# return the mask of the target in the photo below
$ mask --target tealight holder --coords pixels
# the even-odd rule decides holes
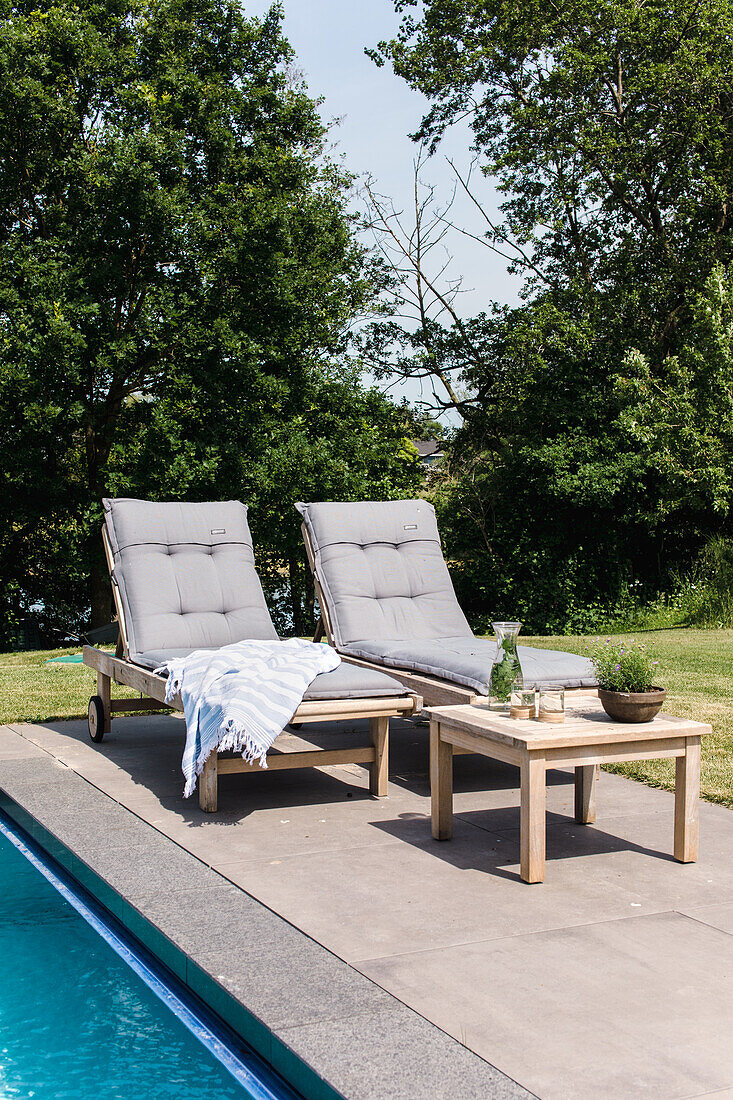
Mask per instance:
[[[534,719],[536,712],[536,690],[533,688],[519,688],[515,686],[512,690],[510,698],[510,717],[513,719]]]
[[[538,720],[542,722],[561,723],[565,721],[565,693],[563,688],[557,689],[541,689],[539,693],[538,714]]]

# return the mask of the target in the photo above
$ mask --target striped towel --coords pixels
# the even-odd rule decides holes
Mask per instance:
[[[182,764],[185,780],[184,797],[191,796],[210,752],[230,750],[241,753],[247,763],[258,761],[266,769],[266,752],[292,717],[308,687],[318,674],[334,670],[342,660],[331,646],[291,638],[286,641],[243,641],[214,650],[197,650],[185,657],[171,660],[155,671],[161,673],[167,670],[166,702],[180,694],[186,720],[187,734]]]

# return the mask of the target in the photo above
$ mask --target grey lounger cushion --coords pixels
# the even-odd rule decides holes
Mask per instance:
[[[315,554],[317,577],[328,603],[335,641],[339,649],[364,640],[417,640],[473,636],[458,602],[444,561],[433,506],[421,500],[377,502],[296,504],[306,525]]]
[[[344,647],[344,653],[397,669],[414,670],[469,687],[482,695],[488,694],[490,670],[496,658],[496,644],[494,639],[474,637],[468,638],[446,638],[439,641],[370,643],[364,642]],[[529,687],[596,687],[596,681],[586,659],[570,653],[519,646],[518,651],[525,685]]]
[[[496,653],[493,639],[476,639],[459,605],[442,553],[434,510],[426,500],[348,503],[332,502],[301,503],[296,505],[304,520],[315,558],[315,573],[327,604],[336,647],[344,653],[395,668],[421,671],[486,694],[490,669]],[[521,647],[520,656],[528,686],[596,687],[596,681],[590,661],[572,654]]]
[[[277,639],[256,571],[246,507],[238,501],[207,503],[154,502],[130,499],[105,499],[104,503],[106,527],[113,555],[113,582],[118,585],[124,611],[131,659],[150,651],[219,647],[243,639]]]
[[[335,670],[318,675],[311,684],[305,694],[303,699],[318,700],[364,698],[405,695],[405,690],[401,683],[387,674],[342,662]],[[165,665],[166,661],[177,657],[186,656],[190,649],[150,652],[138,655],[135,662],[151,669]]]
[[[154,502],[130,499],[108,499],[104,500],[106,528],[113,556],[113,582],[118,585],[123,606],[131,661],[151,669],[164,665],[166,660],[186,655],[195,649],[213,648],[248,639],[277,640],[278,636],[272,623],[255,566],[246,506],[239,502]],[[389,675],[344,664],[332,672],[317,676],[304,698],[331,699],[405,695],[405,688]]]

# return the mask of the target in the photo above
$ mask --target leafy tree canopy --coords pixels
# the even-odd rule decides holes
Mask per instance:
[[[0,518],[0,573],[5,614],[39,603],[50,622],[81,624],[91,603],[96,622],[109,617],[109,587],[98,547],[103,493],[197,498],[267,493],[269,449],[296,438],[316,469],[316,454],[339,439],[342,479],[333,472],[328,491],[337,496],[349,483],[349,440],[370,491],[395,492],[412,482],[413,458],[400,448],[408,425],[405,414],[332,373],[347,351],[349,327],[373,296],[375,275],[363,250],[354,243],[345,204],[349,179],[323,158],[324,131],[315,104],[290,72],[291,51],[281,33],[278,7],[262,19],[247,19],[236,0],[109,0],[79,4],[68,0],[0,4],[0,453],[6,497]],[[287,510],[294,488],[280,470],[280,507]],[[362,421],[385,425],[383,445],[377,446]],[[340,398],[316,415],[322,395],[337,390]],[[307,491],[319,495],[315,477]]]
[[[483,609],[511,613],[535,591],[535,625],[560,628],[571,607],[614,596],[633,576],[657,587],[692,556],[702,539],[725,527],[733,499],[733,450],[729,345],[730,274],[733,257],[733,8],[727,0],[564,0],[507,4],[491,0],[397,0],[404,17],[398,37],[371,52],[429,98],[430,107],[415,137],[435,150],[445,129],[459,119],[469,119],[478,163],[502,194],[500,218],[492,218],[475,183],[470,185],[486,221],[485,243],[512,256],[512,268],[524,275],[524,304],[512,309],[497,303],[480,316],[445,326],[426,324],[409,335],[417,368],[459,372],[464,426],[447,490],[446,521],[466,507],[473,520],[453,532],[455,555],[463,560],[468,593],[484,588]]]

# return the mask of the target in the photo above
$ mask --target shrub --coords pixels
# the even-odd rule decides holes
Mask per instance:
[[[679,582],[677,602],[684,615],[686,625],[705,627],[733,627],[733,541],[718,536],[709,541],[700,555],[696,567],[689,577]]]
[[[595,671],[599,687],[608,691],[631,692],[646,692],[654,686],[655,667],[659,664],[643,643],[627,642],[615,642],[608,638],[602,643],[599,638],[592,647],[585,646]]]

